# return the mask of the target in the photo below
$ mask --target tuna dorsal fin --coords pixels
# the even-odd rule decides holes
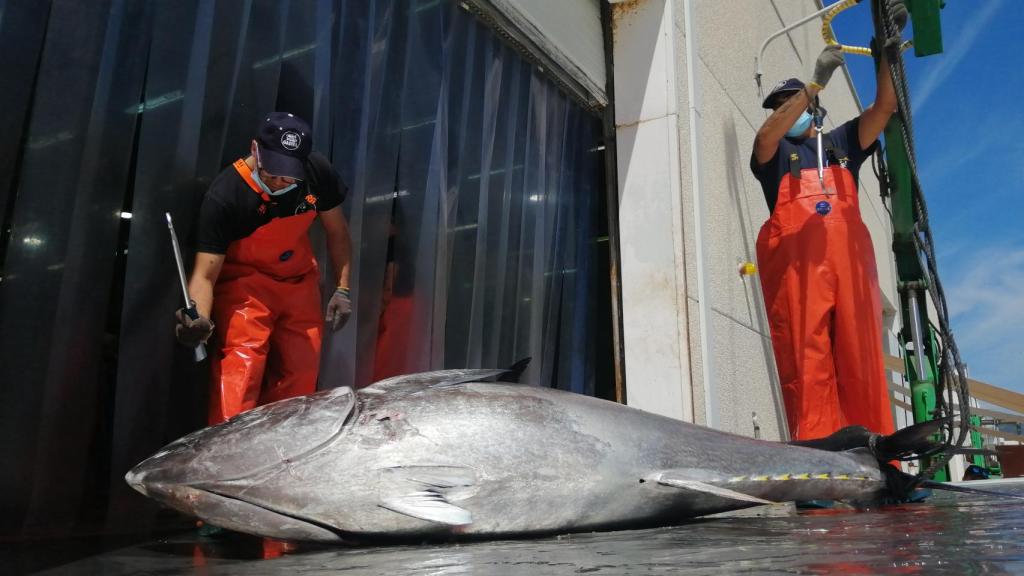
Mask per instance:
[[[378,393],[400,389],[415,389],[455,385],[470,382],[477,382],[508,374],[517,377],[521,373],[529,359],[519,361],[509,369],[457,369],[423,372],[392,377],[379,381],[364,389],[360,392]]]
[[[660,485],[702,493],[727,499],[758,504],[774,504],[774,502],[716,485],[707,480],[698,479],[704,475],[701,470],[677,469],[656,472],[645,479],[656,482]]]
[[[471,468],[456,466],[427,466],[398,466],[380,469],[380,486],[381,498],[379,506],[397,513],[432,522],[454,526],[460,526],[472,523],[472,516],[470,512],[451,503],[463,499],[475,492],[476,486],[476,472]]]

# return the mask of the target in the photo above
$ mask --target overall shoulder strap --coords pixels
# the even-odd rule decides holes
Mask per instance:
[[[270,196],[259,186],[252,177],[251,171],[243,159],[239,159],[233,163],[233,167],[242,179],[246,182],[250,189],[259,195],[262,201],[258,211],[262,214],[269,213],[273,219],[278,216],[276,206],[271,200]]]
[[[792,151],[789,156],[789,169],[791,176],[799,180],[801,177],[801,164],[799,155],[796,151]]]
[[[307,177],[307,194],[311,195],[315,198],[318,198],[321,188],[321,181],[319,169],[316,163],[312,159],[312,152],[303,162]]]
[[[845,167],[849,159],[849,158],[845,150],[840,147],[835,145],[834,141],[831,136],[831,132],[823,135],[825,142],[825,146],[826,154],[830,157],[830,161],[840,165],[841,167]]]
[[[258,185],[252,177],[251,171],[248,167],[243,159],[234,161],[233,166],[239,175],[248,185],[254,192],[260,195],[263,201],[269,203],[270,199],[269,195]]]

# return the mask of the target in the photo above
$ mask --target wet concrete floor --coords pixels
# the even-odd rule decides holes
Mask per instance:
[[[648,530],[577,534],[539,539],[488,542],[389,546],[296,547],[241,535],[215,538],[199,537],[194,531],[137,545],[110,550],[37,572],[41,574],[151,575],[155,576],[185,574],[262,575],[441,575],[486,574],[504,575],[611,574],[1024,574],[1024,500],[1007,500],[985,496],[937,494],[925,502],[860,512],[831,510],[795,513],[788,509],[739,517],[708,518],[674,527]],[[1024,482],[986,483],[969,483],[976,487],[1024,495]],[[21,558],[8,558],[9,574],[31,565],[25,549]]]

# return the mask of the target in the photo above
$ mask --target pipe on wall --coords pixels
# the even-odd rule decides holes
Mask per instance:
[[[705,411],[705,426],[718,429],[720,423],[716,390],[714,386],[715,365],[711,350],[712,330],[710,323],[712,309],[708,299],[710,294],[705,237],[705,209],[701,185],[703,172],[700,152],[701,116],[699,103],[700,85],[698,44],[696,36],[696,28],[694,0],[684,0],[684,26],[687,76],[689,136],[691,171],[691,192],[693,200],[695,247],[697,254],[696,266],[702,369],[702,381]]]

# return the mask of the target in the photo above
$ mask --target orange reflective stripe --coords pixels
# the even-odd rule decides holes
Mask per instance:
[[[270,202],[270,198],[268,194],[264,192],[260,186],[252,177],[251,171],[243,159],[239,159],[233,163],[233,166],[239,174],[252,190],[260,195],[264,202]]]

